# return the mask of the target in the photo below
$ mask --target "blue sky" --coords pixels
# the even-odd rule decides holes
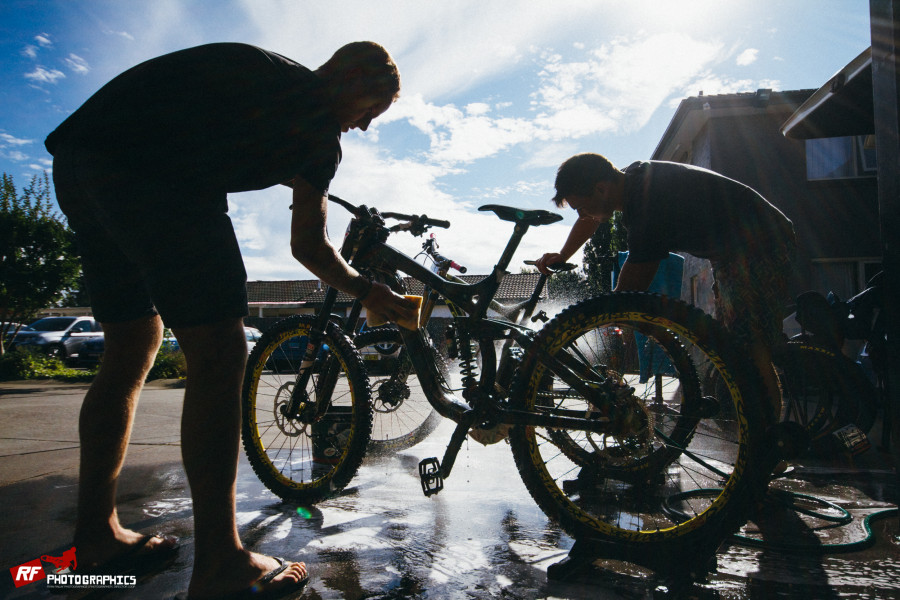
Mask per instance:
[[[314,69],[346,42],[368,38],[386,46],[398,63],[403,81],[402,98],[366,132],[344,134],[344,160],[330,191],[352,201],[395,211],[424,213],[452,221],[450,230],[436,232],[442,251],[478,274],[489,272],[510,234],[510,225],[476,210],[488,202],[549,210],[555,169],[568,155],[588,151],[605,154],[619,167],[651,156],[682,97],[705,94],[817,88],[870,44],[868,0],[684,0],[424,1],[148,0],[2,0],[0,16],[0,170],[11,175],[20,189],[35,175],[53,168],[42,142],[48,133],[104,83],[133,64],[178,49],[216,41],[241,41],[276,51]],[[288,237],[290,190],[280,187],[228,197],[250,280],[295,279],[311,276],[289,256]],[[574,217],[569,213],[561,224],[531,229],[515,258],[516,262],[560,248]],[[329,222],[331,237],[339,242],[347,222],[343,209],[332,207]],[[421,243],[405,234],[394,240],[413,255]]]

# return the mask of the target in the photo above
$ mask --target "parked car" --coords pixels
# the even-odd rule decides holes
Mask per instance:
[[[6,340],[10,339],[19,331],[23,332],[31,330],[29,329],[31,328],[24,324],[13,322],[0,322],[0,335]]]
[[[244,325],[244,332],[248,350],[248,354],[249,354],[262,334],[258,329]],[[171,341],[171,349],[178,350],[179,348],[178,342],[173,337]]]
[[[103,335],[99,323],[91,317],[81,316],[43,317],[29,325],[29,330],[20,332],[12,338],[9,344],[9,349],[32,349],[64,360],[77,357],[83,343],[88,339]]]
[[[256,343],[262,335],[261,331],[255,328],[246,326],[245,325],[244,330],[248,349],[248,353],[252,351]]]
[[[307,343],[305,336],[289,338],[273,351],[266,363],[266,368],[272,370],[276,369],[283,372],[298,370],[306,351]],[[360,353],[369,374],[376,375],[391,374],[398,364],[400,347],[397,343],[379,346],[367,346],[360,349]],[[328,351],[328,344],[323,344],[319,351],[318,358],[323,358]]]
[[[103,354],[105,348],[104,337],[95,337],[86,340],[82,346],[81,352],[75,361],[78,366],[86,367],[98,364]],[[250,327],[244,327],[246,341],[247,339],[248,353],[252,350],[256,342],[262,334],[258,329]],[[177,339],[166,330],[167,335],[165,335],[161,347],[162,350],[169,350],[176,351],[180,349]]]
[[[88,338],[82,345],[77,357],[73,361],[76,367],[89,367],[99,363],[105,348],[105,340],[103,336]]]

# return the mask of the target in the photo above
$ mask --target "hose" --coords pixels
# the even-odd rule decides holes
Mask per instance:
[[[871,546],[874,542],[874,535],[870,524],[875,520],[898,514],[898,508],[894,507],[871,513],[865,516],[862,523],[866,535],[864,539],[848,543],[823,544],[807,543],[774,542],[738,534],[732,535],[732,540],[737,544],[749,547],[794,552],[815,552],[823,554],[857,551]],[[817,519],[832,523],[831,527],[839,527],[852,523],[853,517],[849,511],[831,502],[812,496],[791,491],[777,490],[770,490],[770,496],[783,505],[795,511]],[[710,488],[701,488],[671,495],[664,502],[663,509],[671,518],[687,520],[690,516],[673,507],[672,503],[692,498],[715,497],[721,493],[722,489]],[[798,505],[797,499],[817,504],[836,514],[831,514]]]

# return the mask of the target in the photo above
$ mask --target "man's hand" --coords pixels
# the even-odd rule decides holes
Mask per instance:
[[[378,315],[389,321],[395,322],[399,320],[416,321],[418,308],[414,302],[395,293],[385,284],[373,282],[372,287],[362,302],[368,313]]]
[[[541,258],[536,261],[536,266],[540,272],[546,275],[550,275],[554,273],[546,267],[549,265],[566,262],[567,259],[560,253],[546,253]]]

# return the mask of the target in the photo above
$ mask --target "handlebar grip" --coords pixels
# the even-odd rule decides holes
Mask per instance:
[[[419,221],[430,226],[434,226],[444,228],[449,228],[450,224],[449,221],[429,218],[427,215],[409,215],[401,213],[391,212],[382,212],[381,215],[386,218],[389,218],[411,222]]]
[[[450,262],[450,267],[454,269],[463,274],[467,272],[467,268],[453,261]]]
[[[328,200],[336,203],[342,206],[349,211],[355,214],[359,208],[343,199],[334,195],[330,194],[328,196]]]
[[[549,271],[556,272],[570,271],[577,268],[577,265],[570,263],[561,262],[546,265]],[[531,266],[535,266],[538,262],[534,260],[524,260],[524,264]]]
[[[382,212],[381,215],[385,218],[390,218],[398,220],[411,221],[417,218],[413,215],[409,215],[401,213],[393,212]]]

